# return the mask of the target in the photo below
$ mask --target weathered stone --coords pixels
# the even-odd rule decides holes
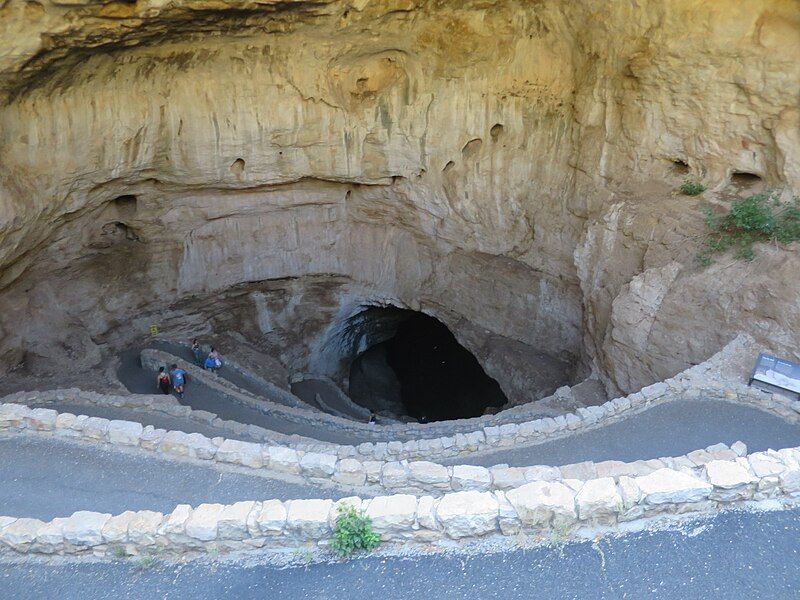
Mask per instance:
[[[248,517],[253,510],[260,510],[260,506],[255,501],[241,501],[225,507],[218,518],[218,534],[217,539],[226,540],[241,540],[245,539],[249,536],[248,523]]]
[[[357,460],[350,458],[340,459],[336,464],[335,471],[332,478],[335,482],[345,485],[362,486],[366,483],[366,473],[363,464]]]
[[[182,536],[186,534],[186,525],[193,512],[192,507],[187,504],[180,504],[175,508],[162,525],[163,533],[171,537]]]
[[[301,458],[300,463],[303,474],[310,477],[325,478],[330,477],[336,469],[337,457],[331,454],[308,452]]]
[[[521,530],[522,522],[512,504],[508,500],[504,491],[500,490],[495,490],[493,494],[498,503],[498,524],[502,534],[508,536],[518,534]]]
[[[481,491],[488,490],[491,486],[491,475],[488,469],[484,467],[469,465],[457,465],[453,467],[453,473],[451,483],[453,490],[460,491],[467,491],[472,490]]]
[[[287,528],[295,534],[305,539],[316,539],[327,536],[330,532],[328,517],[330,509],[333,503],[329,500],[315,499],[311,500],[292,500],[288,502],[287,519]]]
[[[593,461],[585,461],[579,463],[564,465],[559,468],[564,479],[578,479],[584,481],[597,478],[597,471]]]
[[[128,542],[128,530],[129,524],[138,514],[134,511],[126,511],[120,514],[110,517],[106,522],[101,531],[103,542],[111,544],[123,544]]]
[[[639,503],[643,494],[633,478],[626,476],[619,476],[618,485],[622,501],[624,510],[628,510]]]
[[[800,492],[800,467],[792,467],[787,469],[780,474],[779,477],[780,486],[785,493],[794,495]]]
[[[425,495],[419,498],[417,505],[416,516],[417,521],[420,527],[433,530],[437,529],[437,525],[434,511],[435,501],[433,497]]]
[[[537,465],[535,466],[527,467],[523,469],[524,475],[526,482],[539,481],[556,481],[562,479],[562,473],[558,467]]]
[[[363,461],[363,466],[366,476],[367,483],[379,483],[381,480],[381,471],[384,463],[380,461]]]
[[[164,519],[162,513],[147,510],[137,512],[135,516],[130,521],[128,525],[128,537],[130,541],[138,546],[150,546],[155,544],[158,532]]]
[[[211,541],[217,539],[219,518],[225,506],[221,504],[201,504],[190,515],[185,524],[185,535],[201,541]]]
[[[579,518],[582,520],[605,524],[613,523],[617,515],[621,511],[623,504],[622,498],[618,491],[613,478],[606,477],[587,481],[581,488],[575,498]]]
[[[389,496],[379,496],[371,500],[365,514],[371,518],[375,531],[383,535],[410,530],[415,521],[417,502],[415,496],[400,494]]]
[[[774,475],[778,475],[784,471],[787,467],[779,459],[764,452],[758,452],[749,455],[747,459],[754,474],[760,478]]]
[[[146,426],[143,430],[140,439],[140,446],[145,449],[150,450],[157,450],[160,444],[167,432],[165,429],[157,429],[151,426]]]
[[[91,546],[101,544],[103,540],[102,531],[107,521],[111,518],[111,514],[104,514],[88,511],[78,511],[69,517],[64,519],[62,524],[64,539],[71,544],[82,547]]]
[[[440,489],[450,489],[450,477],[447,468],[442,465],[427,461],[416,461],[408,463],[408,475],[409,483],[413,485],[417,485],[423,489],[430,489],[432,486]]]
[[[19,518],[9,524],[0,531],[0,543],[4,544],[19,552],[26,552],[32,543],[36,540],[38,534],[46,524],[40,520],[29,518]]]
[[[62,549],[64,541],[63,530],[63,518],[56,518],[48,523],[44,523],[38,532],[33,547],[37,552],[50,553],[57,552]]]
[[[31,409],[26,406],[18,404],[9,403],[0,405],[0,429],[13,428],[20,428],[25,426],[25,417],[30,414]]]
[[[253,468],[260,468],[263,464],[260,445],[256,443],[246,442],[237,440],[227,439],[216,451],[216,460],[229,463],[242,465]]]
[[[689,474],[664,468],[645,476],[634,478],[635,482],[641,491],[645,502],[652,505],[672,503],[687,503],[696,502],[707,499],[713,488],[709,483]]]
[[[262,503],[255,520],[255,522],[261,534],[271,536],[279,535],[283,530],[286,524],[287,514],[286,508],[282,502],[278,500],[270,500]]]
[[[723,461],[715,460],[706,464],[706,473],[709,481],[714,487],[726,489],[731,489],[750,484],[754,482],[755,478],[750,474],[748,470],[736,463],[731,461]]]
[[[405,488],[408,484],[408,472],[407,468],[402,462],[392,461],[383,464],[381,471],[381,483],[385,488],[390,489]]]
[[[108,419],[96,417],[88,417],[82,424],[81,430],[84,437],[96,440],[105,440],[110,422]]]
[[[464,491],[447,494],[439,501],[436,507],[436,517],[449,537],[456,539],[466,537],[479,536],[496,530],[498,518],[498,502],[490,492]]]
[[[133,446],[138,446],[143,429],[143,426],[139,423],[129,421],[117,420],[110,420],[108,428],[108,433],[109,441],[114,444]]]
[[[266,450],[269,468],[278,471],[299,474],[301,470],[300,463],[300,458],[297,452],[293,449],[281,446],[268,446]]]
[[[538,527],[546,527],[552,525],[559,527],[571,525],[577,518],[575,507],[575,493],[566,486],[558,482],[532,482],[515,489],[506,492],[506,497],[516,511],[524,525]]]
[[[58,415],[57,411],[51,409],[41,408],[34,408],[25,418],[28,428],[41,431],[50,431],[54,429]]]
[[[489,469],[492,477],[492,484],[495,488],[504,490],[516,488],[526,483],[525,474],[523,469],[515,467],[508,467],[494,466]]]

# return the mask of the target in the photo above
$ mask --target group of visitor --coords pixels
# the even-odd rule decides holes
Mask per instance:
[[[184,397],[187,374],[184,369],[179,368],[177,364],[173,363],[167,373],[166,367],[160,367],[157,376],[157,386],[163,394],[169,394],[172,389],[180,399]],[[195,363],[204,369],[215,373],[223,366],[219,352],[212,346],[209,353],[205,355],[197,339],[193,339],[192,342],[191,350]]]

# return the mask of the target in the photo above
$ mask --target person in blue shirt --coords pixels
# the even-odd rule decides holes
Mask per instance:
[[[216,363],[214,358],[210,355],[205,359],[203,366],[204,369],[207,370],[214,372],[216,368]]]
[[[172,364],[170,374],[172,385],[179,398],[183,398],[185,389],[186,373],[183,369],[178,368],[177,364]]]

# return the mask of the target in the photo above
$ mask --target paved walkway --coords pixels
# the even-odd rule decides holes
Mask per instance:
[[[591,542],[570,543],[562,547],[537,547],[529,550],[468,556],[438,555],[409,558],[370,557],[352,561],[281,569],[266,565],[224,562],[217,565],[207,561],[176,565],[162,565],[147,571],[138,570],[134,559],[117,563],[71,563],[54,566],[28,561],[0,567],[0,590],[18,600],[58,597],[66,600],[189,599],[235,598],[240,600],[272,598],[297,599],[461,600],[465,598],[514,600],[565,599],[739,600],[745,598],[768,598],[772,600],[797,600],[800,577],[800,510],[769,513],[726,513],[677,530],[635,534]]]
[[[224,394],[205,386],[202,382],[189,378],[187,382],[185,397],[179,401],[195,409],[204,410],[215,413],[222,419],[258,425],[267,429],[290,435],[295,434],[323,441],[348,444],[359,444],[362,440],[358,436],[332,428],[326,428],[321,424],[316,426],[294,423],[275,416],[265,414],[255,409],[240,404]],[[155,374],[141,367],[138,350],[124,352],[120,356],[120,364],[117,376],[131,393],[146,393],[151,394],[155,392]]]
[[[719,401],[676,401],[654,407],[644,412],[613,424],[594,430],[534,446],[516,447],[466,458],[458,458],[441,461],[447,464],[470,464],[488,466],[505,463],[513,466],[560,465],[586,461],[618,460],[628,462],[671,456],[677,456],[721,442],[729,445],[738,440],[747,444],[749,452],[800,446],[800,426],[790,424],[778,417],[750,407]]]
[[[296,484],[250,475],[219,471],[211,467],[163,459],[153,455],[145,457],[115,450],[74,444],[60,440],[13,436],[0,439],[0,515],[39,518],[45,520],[60,516],[68,516],[78,510],[90,510],[118,514],[127,510],[154,510],[170,513],[178,504],[229,503],[244,500],[342,497],[335,489]]]

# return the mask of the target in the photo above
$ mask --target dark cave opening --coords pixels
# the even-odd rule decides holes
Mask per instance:
[[[487,375],[474,355],[460,344],[445,325],[435,318],[419,312],[393,308],[370,308],[359,316],[360,326],[372,343],[358,354],[351,364],[349,382],[349,394],[354,401],[374,411],[409,417],[422,421],[436,421],[475,417],[484,414],[487,408],[503,406],[508,400],[497,382]]]

